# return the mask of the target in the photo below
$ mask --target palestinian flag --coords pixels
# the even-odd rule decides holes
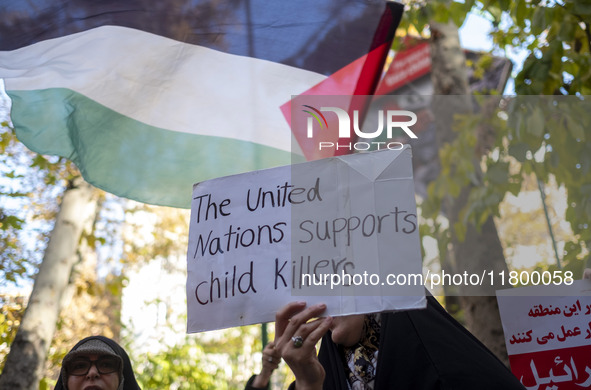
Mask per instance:
[[[293,155],[302,156],[302,151],[292,141],[290,126],[280,107],[288,105],[293,94],[372,94],[403,9],[402,4],[380,0],[309,0],[287,1],[255,0],[230,1],[208,0],[100,0],[50,0],[41,2],[5,1],[0,3],[0,78],[5,78],[5,88],[12,101],[12,120],[20,141],[38,153],[64,156],[74,161],[88,182],[114,194],[152,204],[189,208],[193,183],[207,179],[291,163]]]

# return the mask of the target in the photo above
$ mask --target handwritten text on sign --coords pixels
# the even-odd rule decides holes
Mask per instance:
[[[398,272],[421,273],[420,251],[412,175],[410,148],[399,151],[388,151],[341,157],[221,178],[197,184],[194,188],[187,260],[188,268],[187,291],[189,332],[208,330],[271,321],[277,309],[300,296],[310,303],[323,302],[328,305],[328,315],[338,315],[424,307],[423,286],[388,286],[357,283],[358,276]]]
[[[561,390],[591,388],[591,297],[589,293],[591,286],[590,281],[576,281],[570,286],[554,286],[528,287],[497,292],[497,296],[512,372],[519,378],[526,388],[534,390],[557,389]]]

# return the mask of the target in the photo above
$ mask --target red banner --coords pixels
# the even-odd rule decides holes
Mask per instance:
[[[577,347],[521,354],[509,356],[510,363],[512,372],[516,375],[527,389],[538,390],[569,390],[591,388],[591,345]]]

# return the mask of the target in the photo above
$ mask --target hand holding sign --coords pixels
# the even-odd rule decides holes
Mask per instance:
[[[326,309],[326,304],[319,304],[307,307],[304,302],[292,302],[280,309],[276,316],[276,345],[282,356],[296,377],[296,388],[315,389],[321,389],[324,381],[325,372],[317,357],[315,346],[331,325],[333,321],[332,317],[318,318]]]

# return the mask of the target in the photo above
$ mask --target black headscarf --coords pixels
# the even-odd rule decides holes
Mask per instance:
[[[120,356],[123,362],[123,375],[124,381],[123,386],[123,390],[141,390],[136,380],[129,357],[125,350],[117,343],[111,339],[103,336],[90,336],[78,342],[69,352],[76,350],[80,346],[90,340],[98,340],[103,342],[109,346],[118,356]],[[62,364],[59,378],[54,390],[65,390],[66,387],[63,382],[63,376],[64,368]]]

